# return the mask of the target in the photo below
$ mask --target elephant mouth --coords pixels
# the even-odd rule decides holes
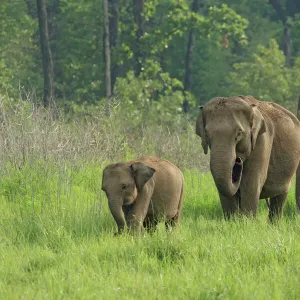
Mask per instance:
[[[232,183],[238,183],[240,181],[242,173],[243,167],[243,162],[241,158],[239,157],[237,157],[234,165],[232,171]]]

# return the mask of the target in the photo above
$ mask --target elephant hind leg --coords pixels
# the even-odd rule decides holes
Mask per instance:
[[[167,230],[170,226],[174,228],[179,221],[181,216],[183,203],[183,199],[184,187],[182,184],[182,187],[179,200],[177,211],[176,215],[174,217],[170,219],[165,222],[166,228]]]
[[[171,231],[173,227],[174,228],[175,228],[179,221],[178,212],[174,217],[165,221],[166,232],[167,231]]]
[[[181,216],[182,208],[182,203],[183,197],[181,193],[181,196],[177,212],[174,217],[171,218],[165,221],[166,232],[167,231],[171,231],[179,222]]]
[[[158,220],[152,216],[146,216],[146,217],[143,222],[143,227],[148,231],[146,232],[151,233],[155,232],[156,228],[157,228]]]
[[[288,193],[286,193],[270,198],[269,213],[269,218],[271,222],[272,222],[281,218],[282,217],[283,209],[286,200],[287,194]]]

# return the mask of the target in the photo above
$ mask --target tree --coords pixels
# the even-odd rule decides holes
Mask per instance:
[[[35,6],[33,1],[31,0],[24,0],[26,4],[28,11],[29,14],[34,20],[37,16],[37,11],[34,6]]]
[[[165,102],[180,103],[177,111],[187,111],[189,106],[189,113],[193,114],[194,99],[203,104],[207,99],[220,95],[226,96],[238,91],[254,91],[266,98],[277,99],[282,104],[289,104],[295,97],[299,85],[300,71],[300,1],[292,0],[242,0],[226,0],[227,5],[219,0],[107,0],[108,5],[111,94],[118,94],[117,82],[131,71],[151,89],[149,101],[162,104],[162,99],[173,92],[180,92],[181,102],[169,97]],[[47,13],[49,47],[52,53],[54,96],[61,103],[68,102],[78,105],[95,104],[105,97],[106,102],[106,67],[104,29],[104,5],[99,5],[99,1],[91,0],[80,1],[72,0],[45,0]],[[0,70],[0,93],[16,99],[30,93],[43,94],[43,57],[37,53],[42,51],[38,27],[37,0],[23,0],[21,1],[0,1]],[[272,51],[272,59],[280,57],[280,64],[269,61],[271,67],[263,65],[254,66],[254,54],[261,56],[259,46],[266,48],[271,39],[281,42],[284,30],[282,23],[284,18],[287,27],[285,36],[290,37],[285,55],[276,55]],[[258,74],[257,70],[274,73],[274,78],[268,81],[266,77]],[[278,14],[274,7],[278,3],[284,14]],[[177,79],[179,84],[171,84],[166,78]],[[244,66],[250,65],[254,69],[246,72]],[[251,71],[256,77],[246,77]],[[291,63],[290,71],[285,67]],[[233,71],[237,77],[229,75]],[[236,70],[236,66],[244,70]],[[48,76],[52,72],[44,72]],[[156,84],[162,85],[159,89]],[[268,62],[267,57],[262,58]],[[122,99],[124,95],[119,94]]]
[[[107,114],[110,114],[110,107],[109,103],[111,96],[111,73],[110,66],[111,68],[110,55],[110,44],[109,25],[109,21],[108,4],[108,0],[103,0],[104,10],[104,39],[105,59],[105,85],[106,89],[107,105]]]
[[[283,35],[283,49],[286,59],[286,65],[287,67],[291,67],[292,55],[292,29],[294,18],[296,13],[300,12],[300,4],[298,0],[287,0],[285,5],[282,4],[281,0],[269,0],[269,2],[272,6],[276,12],[279,19],[282,23],[284,28]]]
[[[47,8],[46,6],[47,11],[48,19],[49,41],[52,52],[52,57],[54,73],[54,95],[56,98],[62,96],[60,92],[59,86],[58,84],[60,81],[60,76],[63,71],[59,63],[60,62],[62,58],[62,54],[57,48],[59,32],[60,30],[58,21],[60,18],[60,1],[62,0],[49,0],[51,1],[47,1]]]
[[[32,19],[28,14],[26,3],[22,1],[0,1],[0,29],[0,96],[6,95],[12,99],[17,99],[26,95],[34,93],[42,87],[43,83],[41,79],[42,75],[40,68],[41,62],[39,61],[40,55],[40,49],[36,46],[36,42],[33,37],[34,33],[38,31],[37,19]]]
[[[40,45],[41,49],[43,62],[44,84],[44,95],[43,100],[44,106],[48,106],[53,99],[53,76],[54,78],[53,67],[52,56],[49,41],[48,23],[47,16],[47,12],[46,7],[45,0],[37,0],[37,11],[39,22],[40,41]]]
[[[134,52],[135,68],[135,72],[136,76],[139,76],[142,70],[142,64],[144,59],[143,55],[141,38],[144,36],[144,20],[143,16],[144,6],[144,1],[146,0],[133,0],[133,14],[137,29],[136,30],[136,40]]]
[[[294,66],[290,68],[286,67],[284,54],[282,50],[280,50],[276,40],[272,39],[267,47],[259,45],[254,53],[253,53],[251,61],[237,63],[233,64],[233,71],[229,73],[227,78],[232,94],[249,94],[266,101],[277,101],[282,104],[287,108],[291,110],[295,110],[295,100],[294,100],[299,92],[300,72],[300,60],[296,59]]]
[[[196,31],[194,27],[192,27],[189,31],[188,38],[188,42],[185,60],[185,65],[184,86],[184,91],[186,92],[190,92],[191,90],[192,67],[192,57],[195,44],[196,35]],[[201,0],[193,0],[192,5],[192,9],[191,7],[192,12],[197,13],[200,7]],[[185,99],[182,106],[183,106],[183,112],[186,113],[188,112],[189,106],[188,102],[185,95]]]
[[[300,213],[300,163],[297,169],[296,178],[296,198],[297,208]],[[297,114],[299,121],[300,119],[300,96],[299,94],[298,103],[298,109]]]
[[[49,35],[50,43],[53,55],[53,63],[55,78],[55,96],[77,104],[86,103],[96,103],[101,98],[106,95],[105,84],[105,67],[104,34],[104,8],[103,4],[99,5],[99,1],[89,0],[82,1],[68,0],[49,0],[47,9],[49,25]],[[59,7],[55,6],[55,2],[59,2]]]
[[[119,0],[111,0],[110,3],[110,12],[109,23],[110,43],[110,47],[112,59],[111,70],[111,88],[112,92],[113,92],[116,79],[118,75],[118,64],[116,52],[117,52],[118,40],[118,34],[119,12]]]

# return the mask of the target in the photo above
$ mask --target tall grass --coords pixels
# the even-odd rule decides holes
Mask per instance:
[[[126,118],[107,118],[101,115],[101,110],[95,117],[67,119],[28,104],[12,109],[2,106],[0,136],[1,143],[0,204],[0,299],[139,299],[298,299],[300,294],[300,218],[295,214],[294,191],[290,192],[283,220],[277,224],[270,224],[267,219],[267,210],[264,202],[260,203],[259,217],[255,219],[240,219],[230,222],[224,222],[216,190],[211,176],[207,171],[207,159],[202,155],[200,141],[193,133],[193,127],[186,123],[175,128],[153,126],[132,128],[127,125]],[[109,162],[132,158],[142,154],[155,154],[170,159],[182,168],[186,182],[183,215],[179,228],[168,234],[161,223],[156,233],[133,238],[129,236],[114,237],[115,224],[108,210],[106,199],[100,188],[103,167]]]

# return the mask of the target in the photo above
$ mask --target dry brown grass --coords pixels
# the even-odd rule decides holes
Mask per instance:
[[[104,111],[100,108],[88,114],[82,113],[70,117],[57,110],[41,108],[29,102],[20,102],[16,104],[10,105],[2,101],[0,105],[0,162],[2,166],[8,163],[15,168],[20,168],[27,162],[38,159],[44,161],[53,160],[58,163],[67,162],[75,165],[79,164],[111,162],[134,158],[143,155],[156,155],[168,159],[181,168],[195,168],[199,170],[208,170],[208,159],[203,154],[199,138],[194,134],[194,124],[185,120],[180,124],[169,127],[152,123],[136,125],[132,124],[129,117],[122,115],[119,110],[114,111],[110,117],[105,116]]]

